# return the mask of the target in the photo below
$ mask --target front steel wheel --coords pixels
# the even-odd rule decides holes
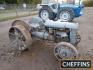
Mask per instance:
[[[67,59],[73,59],[77,57],[78,56],[78,52],[76,48],[71,44],[66,42],[61,42],[59,43],[58,43],[54,49],[54,54],[58,60]]]

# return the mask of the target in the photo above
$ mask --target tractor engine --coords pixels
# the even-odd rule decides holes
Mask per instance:
[[[37,17],[33,17],[30,21],[31,22],[29,22],[31,27],[31,31],[32,37],[35,37],[40,38],[46,40],[53,41],[58,43],[59,42],[69,42],[73,44],[73,45],[79,42],[77,39],[77,34],[78,24],[66,22],[62,22],[59,20],[60,21],[56,21],[48,20],[44,21],[41,19]]]

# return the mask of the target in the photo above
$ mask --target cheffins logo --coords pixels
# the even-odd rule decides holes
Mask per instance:
[[[89,60],[62,60],[61,63],[61,68],[91,68],[91,61]]]

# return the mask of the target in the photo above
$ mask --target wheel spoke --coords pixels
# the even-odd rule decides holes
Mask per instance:
[[[13,32],[9,32],[9,36],[11,40],[10,46],[14,46],[19,50],[24,50],[26,48],[24,35],[18,30],[17,30],[15,27]]]
[[[14,39],[16,40],[11,41],[9,46],[15,46],[13,45],[17,46],[17,44],[16,44],[18,40],[19,39]]]
[[[25,42],[23,40],[19,40],[19,50],[22,50],[26,48]]]

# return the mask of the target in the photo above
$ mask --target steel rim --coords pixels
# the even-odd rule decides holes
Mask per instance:
[[[73,59],[77,57],[78,56],[78,52],[77,52],[76,48],[71,46],[72,47],[69,47],[66,45],[61,44],[57,46],[54,48],[54,53],[56,57],[58,60],[67,59]]]

